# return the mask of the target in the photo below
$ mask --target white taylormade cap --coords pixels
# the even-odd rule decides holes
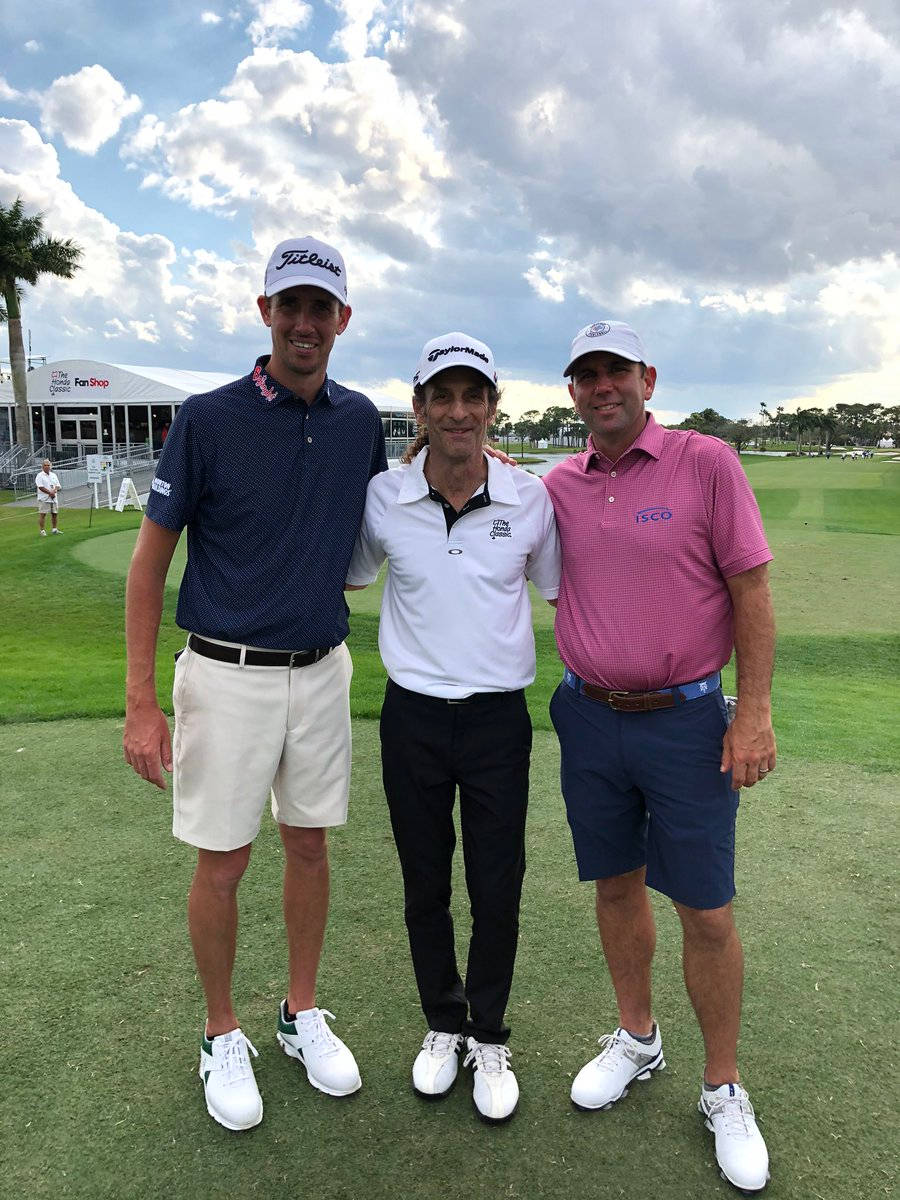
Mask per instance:
[[[314,286],[322,288],[333,295],[343,304],[347,304],[347,285],[344,261],[340,253],[333,247],[312,237],[282,241],[274,250],[267,265],[265,275],[264,294],[269,297],[287,288],[298,286]]]
[[[497,385],[497,378],[492,351],[486,344],[459,331],[442,335],[427,342],[422,350],[413,380],[414,385],[423,385],[440,371],[457,366],[468,366],[483,374],[491,384]]]
[[[578,332],[572,342],[568,364],[563,373],[564,377],[570,375],[574,364],[578,358],[596,351],[605,351],[636,362],[647,362],[646,353],[639,335],[626,323],[601,321],[587,325]]]

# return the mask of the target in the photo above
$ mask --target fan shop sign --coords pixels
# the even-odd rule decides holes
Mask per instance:
[[[51,374],[49,389],[50,395],[71,394],[76,393],[84,389],[102,390],[109,388],[110,382],[108,378],[70,376],[69,371],[53,370]]]

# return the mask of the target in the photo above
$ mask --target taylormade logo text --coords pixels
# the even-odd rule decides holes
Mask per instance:
[[[428,361],[433,362],[441,357],[451,353],[464,353],[478,358],[487,364],[489,361],[488,356],[474,348],[469,346],[450,345],[446,347],[437,348],[431,351],[428,356]]]

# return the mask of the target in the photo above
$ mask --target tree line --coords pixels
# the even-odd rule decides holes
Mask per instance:
[[[815,407],[788,412],[781,405],[772,411],[762,402],[758,418],[733,420],[710,408],[690,414],[685,420],[670,428],[689,429],[715,436],[734,445],[739,454],[742,449],[790,448],[799,454],[822,452],[829,454],[833,445],[861,447],[874,446],[883,438],[892,438],[895,446],[900,446],[900,406],[886,406],[879,403],[863,404],[837,404],[827,409]],[[550,446],[582,448],[586,445],[586,429],[571,406],[554,405],[541,412],[532,408],[514,420],[498,409],[491,427],[491,437],[509,443],[510,438],[534,448],[544,441]]]

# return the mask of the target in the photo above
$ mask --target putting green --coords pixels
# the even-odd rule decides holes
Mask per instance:
[[[771,574],[780,633],[831,634],[900,633],[900,536],[900,475],[888,461],[842,462],[838,459],[767,459],[744,456],[743,463],[756,492],[775,559]],[[72,553],[86,566],[123,577],[127,572],[138,530],[130,528],[86,540],[72,547]],[[377,613],[382,589],[377,584],[362,591],[346,593],[352,613]],[[177,589],[186,563],[185,538],[180,539],[166,585]],[[533,609],[538,626],[550,626],[553,611],[532,592]]]
[[[78,543],[72,549],[73,556],[90,568],[122,577],[127,575],[138,532],[137,528],[113,532]],[[380,606],[381,588],[380,584],[357,592],[346,592],[348,604],[353,613],[378,613]],[[176,547],[166,581],[167,589],[178,590],[187,561],[186,538],[182,536]]]

